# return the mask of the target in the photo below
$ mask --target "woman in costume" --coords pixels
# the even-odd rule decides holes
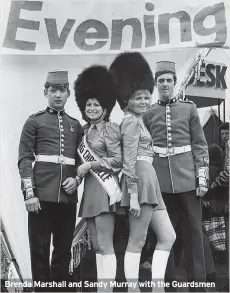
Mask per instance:
[[[116,271],[116,258],[114,252],[113,241],[113,237],[116,203],[120,201],[121,197],[121,191],[118,184],[118,175],[122,166],[122,157],[119,126],[115,123],[109,122],[109,116],[116,102],[116,89],[111,76],[107,68],[103,66],[95,65],[84,70],[78,77],[74,84],[75,98],[83,118],[88,123],[83,127],[85,134],[78,151],[83,163],[78,168],[78,175],[80,179],[85,178],[84,183],[84,190],[79,212],[79,216],[85,218],[90,232],[96,256],[97,271],[98,279],[108,278],[111,280],[115,279]]]
[[[150,224],[157,237],[157,243],[152,262],[152,279],[164,279],[166,267],[169,255],[176,236],[164,204],[155,170],[152,165],[153,158],[152,139],[142,120],[142,114],[149,108],[154,85],[154,79],[150,68],[147,62],[141,54],[136,52],[130,53],[126,52],[117,56],[110,67],[110,71],[114,79],[118,92],[118,102],[125,115],[120,127],[123,150],[122,189],[122,195],[121,206],[129,208],[129,218],[130,232],[128,244],[125,255],[124,266],[126,279],[138,279],[139,266],[141,251],[146,239],[147,231]]]

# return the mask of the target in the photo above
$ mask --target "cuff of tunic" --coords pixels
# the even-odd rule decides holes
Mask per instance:
[[[204,187],[208,188],[209,182],[209,168],[207,167],[202,167],[198,168],[197,172],[196,183],[197,187]]]
[[[35,197],[33,190],[33,188],[27,188],[29,189],[25,189],[23,192],[24,200],[27,200],[31,198]]]
[[[24,199],[25,200],[29,199],[30,198],[34,197],[34,192],[33,190],[34,186],[34,182],[33,178],[29,177],[27,178],[22,178],[21,181],[21,189],[23,193]]]

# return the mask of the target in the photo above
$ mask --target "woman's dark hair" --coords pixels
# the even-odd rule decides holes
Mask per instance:
[[[85,120],[85,121],[90,123],[90,121],[86,114],[85,113],[86,104],[88,100],[84,101],[81,101],[81,105],[78,107],[83,110],[82,111],[80,110],[82,115],[82,119]],[[110,112],[108,112],[108,111],[103,104],[102,106],[99,100],[97,100],[101,107],[102,107],[103,111],[106,110],[107,112],[103,120],[106,122],[109,122],[110,120]],[[78,106],[80,104],[79,102]]]
[[[74,83],[74,88],[75,98],[82,115],[82,117],[85,121],[89,122],[89,120],[85,114],[85,110],[86,104],[89,98],[93,98],[97,99],[99,103],[103,110],[106,109],[106,114],[104,118],[105,121],[108,121],[111,113],[115,105],[117,97],[117,91],[112,77],[107,68],[107,67],[100,65],[93,65],[83,70],[78,76]]]
[[[220,131],[223,130],[229,130],[229,122],[225,122],[223,123],[222,123],[220,127]]]

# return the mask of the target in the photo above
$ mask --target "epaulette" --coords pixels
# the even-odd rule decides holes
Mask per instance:
[[[150,108],[153,108],[156,104],[157,106],[157,103],[153,103],[155,104],[150,105]]]
[[[187,103],[194,104],[195,105],[193,101],[189,100],[185,100],[179,99],[178,100],[183,103]]]
[[[65,113],[69,118],[74,120],[78,122],[79,122],[76,118],[72,117],[66,113]]]
[[[37,116],[41,114],[45,113],[45,110],[42,110],[36,113],[32,115],[34,116]]]

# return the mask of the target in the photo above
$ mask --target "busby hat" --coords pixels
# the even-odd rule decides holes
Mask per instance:
[[[149,65],[143,56],[138,52],[126,52],[118,55],[113,62],[110,67],[110,71],[114,79],[114,81],[117,87],[118,93],[118,102],[122,110],[128,105],[128,102],[132,95],[138,90],[148,90],[152,94],[154,86],[154,80],[153,75],[151,69]]]
[[[161,72],[165,72],[165,71],[169,72],[176,73],[175,62],[167,61],[160,61],[156,63],[156,66],[155,73]]]
[[[52,72],[48,72],[46,82],[46,84],[53,85],[67,85],[68,83],[68,71],[54,71]]]
[[[82,71],[82,72],[74,83],[74,88],[76,101],[79,108],[82,114],[83,119],[87,121],[85,114],[85,106],[88,99],[93,98],[98,100],[102,108],[107,110],[105,118],[108,119],[112,110],[115,105],[117,97],[117,93],[115,85],[112,77],[107,68],[108,67],[98,65],[94,65],[89,67]]]

